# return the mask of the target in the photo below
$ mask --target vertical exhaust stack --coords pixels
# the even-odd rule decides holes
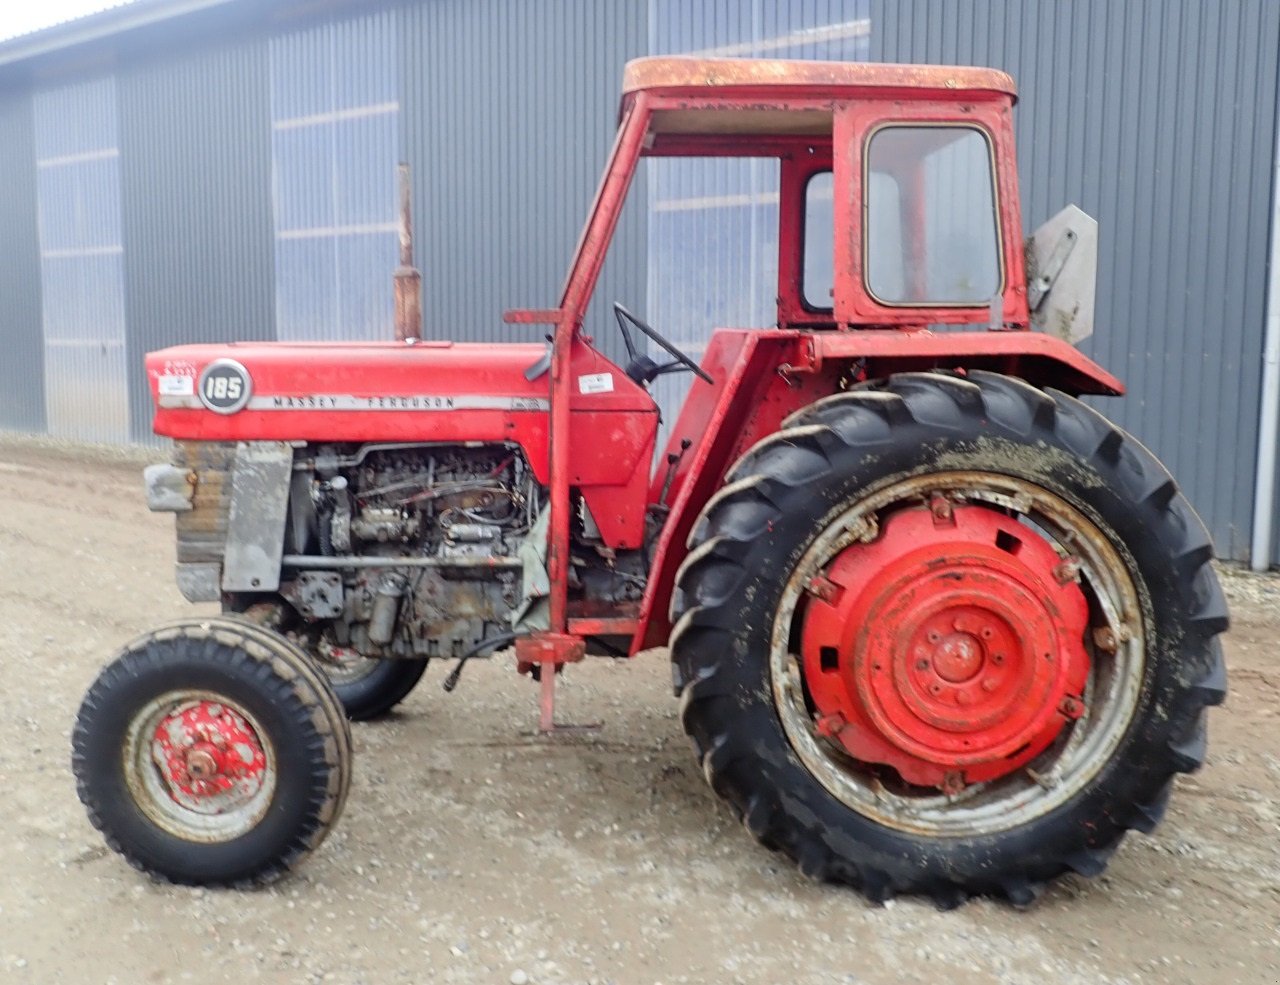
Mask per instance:
[[[421,340],[422,315],[421,310],[421,275],[413,262],[413,237],[411,207],[410,166],[403,162],[398,166],[399,184],[399,232],[400,248],[399,265],[394,274],[395,321],[396,340],[414,342]]]

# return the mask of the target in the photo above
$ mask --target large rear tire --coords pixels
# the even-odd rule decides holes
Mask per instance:
[[[1198,768],[1205,751],[1205,710],[1225,695],[1225,673],[1218,640],[1228,621],[1205,528],[1165,470],[1143,446],[1077,400],[999,374],[973,372],[967,378],[937,373],[907,374],[825,399],[798,413],[739,460],[695,527],[673,602],[672,669],[683,718],[708,780],[762,843],[788,853],[811,877],[849,883],[876,900],[918,892],[947,907],[979,893],[1030,904],[1049,881],[1067,872],[1099,874],[1129,828],[1150,831],[1165,811],[1174,775]]]
[[[93,824],[101,830],[110,846],[143,872],[180,884],[248,886],[273,881],[317,849],[341,814],[350,784],[351,744],[349,728],[335,695],[304,652],[278,635],[236,619],[214,618],[177,621],[134,640],[104,669],[86,695],[73,732],[73,766],[79,795]]]

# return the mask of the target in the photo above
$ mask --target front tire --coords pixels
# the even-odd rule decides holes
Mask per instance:
[[[935,373],[909,374],[825,399],[797,414],[741,458],[700,518],[677,581],[671,649],[683,719],[710,782],[761,842],[787,852],[810,876],[851,884],[875,900],[911,891],[951,906],[974,894],[1000,895],[1024,905],[1063,872],[1097,875],[1130,827],[1149,832],[1162,816],[1175,774],[1196,769],[1204,758],[1204,709],[1224,699],[1225,675],[1217,637],[1227,622],[1207,532],[1162,466],[1141,445],[1075,399],[996,374],[975,372],[965,378]]]
[[[271,882],[296,865],[319,846],[339,817],[349,789],[351,756],[350,732],[335,695],[302,651],[274,633],[236,619],[182,619],[128,643],[91,686],[82,704],[73,733],[73,765],[79,797],[110,846],[143,872],[180,884],[246,886]]]

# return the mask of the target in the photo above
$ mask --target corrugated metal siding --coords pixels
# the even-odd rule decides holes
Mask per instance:
[[[39,211],[47,428],[55,435],[88,441],[121,442],[129,440],[125,329],[116,87],[113,77],[38,92],[34,99],[34,127]]]
[[[646,6],[633,0],[436,0],[402,10],[401,82],[403,151],[414,168],[414,216],[418,264],[423,274],[424,336],[434,338],[501,340],[538,338],[545,329],[503,325],[500,314],[507,307],[553,307],[615,132],[622,67],[627,59],[644,54],[647,46]],[[645,186],[639,179],[632,191],[592,305],[587,328],[608,352],[621,351],[609,306],[616,299],[639,310],[645,295]]]
[[[274,38],[270,42],[271,106],[279,336],[287,340],[361,339],[390,338],[393,332],[392,276],[398,261],[396,174],[399,120],[396,11],[386,11],[369,16],[327,24]]]
[[[776,322],[778,194],[779,170],[776,160],[658,159],[646,162],[651,211],[648,247],[649,272],[647,306],[649,321],[694,357],[700,357],[714,327],[764,327]],[[867,0],[784,0],[780,2],[719,0],[694,4],[676,0],[650,0],[650,43],[653,54],[699,53],[724,57],[774,57],[864,61],[868,53],[869,11]],[[690,376],[682,374],[662,377],[651,387],[668,422],[674,421],[690,383]]]
[[[0,237],[4,259],[0,266],[0,396],[0,428],[38,432],[45,430],[44,359],[40,281],[39,240],[32,104],[29,94],[17,93],[0,100],[0,190]]]
[[[267,94],[267,44],[264,39],[228,48],[190,53],[179,59],[129,68],[118,78],[131,431],[135,440],[149,440],[152,409],[142,360],[146,352],[178,343],[274,339],[273,236],[270,193],[270,124]]]
[[[1102,410],[1149,445],[1166,462],[1212,529],[1220,554],[1243,560],[1247,557],[1259,408],[1269,209],[1280,33],[1280,5],[1262,0],[1222,4],[1206,0],[1113,3],[1103,0],[1031,5],[1016,0],[960,0],[945,5],[918,0],[874,0],[871,57],[876,60],[991,65],[1013,73],[1021,92],[1018,121],[1024,223],[1028,232],[1070,201],[1081,206],[1101,223],[1096,335],[1081,348],[1129,383],[1127,398],[1098,403]]]

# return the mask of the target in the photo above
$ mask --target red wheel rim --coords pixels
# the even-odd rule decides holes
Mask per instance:
[[[842,550],[808,588],[811,596],[803,617],[801,656],[804,680],[816,710],[818,731],[860,761],[892,767],[907,783],[953,791],[967,784],[997,779],[1025,765],[1051,745],[1067,723],[1084,713],[1082,693],[1091,668],[1084,644],[1089,609],[1072,565],[1032,528],[990,507],[942,503],[940,508],[912,508],[892,514],[873,543],[856,543]]]
[[[184,703],[165,715],[155,727],[151,741],[151,757],[158,770],[168,796],[178,805],[201,814],[219,814],[235,810],[251,802],[264,786],[267,774],[267,756],[261,740],[244,716],[222,703],[203,700]]]

